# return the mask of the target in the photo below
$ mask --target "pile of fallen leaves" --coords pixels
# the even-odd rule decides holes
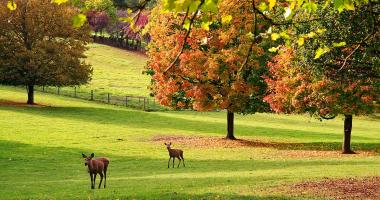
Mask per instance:
[[[299,183],[294,185],[290,187],[293,194],[309,194],[318,196],[323,197],[327,199],[370,199],[376,200],[380,199],[380,177],[367,177],[363,178],[353,178],[335,179],[325,178],[320,181],[312,181]]]
[[[240,139],[233,140],[217,137],[192,136],[173,135],[155,135],[152,140],[162,142],[160,141],[169,142],[177,142],[175,143],[182,145],[180,146],[185,146],[201,148],[220,147],[226,148],[243,147],[274,147],[281,143],[268,143],[260,141]]]

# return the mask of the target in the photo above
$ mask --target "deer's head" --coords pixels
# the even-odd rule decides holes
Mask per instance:
[[[92,153],[89,157],[82,153],[82,155],[84,159],[84,165],[87,166],[94,156],[94,153]]]
[[[169,148],[170,148],[172,143],[171,142],[169,143],[164,143],[168,149]]]

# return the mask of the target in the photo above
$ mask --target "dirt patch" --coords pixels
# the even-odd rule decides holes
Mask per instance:
[[[34,105],[27,104],[23,102],[19,102],[7,101],[0,101],[0,106],[16,107],[45,107],[48,105],[38,104],[32,104]]]
[[[297,195],[301,194],[305,195],[306,194],[319,196],[328,199],[365,199],[371,200],[380,199],[380,177],[366,177],[364,178],[355,178],[335,179],[325,178],[320,181],[304,182],[293,185],[289,187],[289,192]]]
[[[261,148],[271,148],[276,149],[281,151],[272,152],[274,153],[266,156],[271,157],[301,158],[309,157],[307,158],[320,157],[341,157],[348,156],[353,157],[374,156],[379,154],[371,151],[357,151],[357,154],[343,154],[338,150],[328,150],[327,147],[322,147],[315,144],[299,143],[285,143],[265,141],[250,139],[247,138],[234,140],[228,140],[224,138],[218,137],[194,136],[172,135],[157,135],[152,138],[152,141],[157,142],[171,142],[176,143],[176,146],[179,146],[193,148]]]

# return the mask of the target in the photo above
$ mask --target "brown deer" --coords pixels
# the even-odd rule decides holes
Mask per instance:
[[[168,169],[169,167],[169,166],[171,158],[173,158],[173,169],[174,167],[175,158],[178,158],[179,160],[179,162],[177,168],[178,168],[181,162],[182,159],[183,165],[185,167],[184,159],[183,155],[183,151],[179,149],[172,149],[171,146],[172,143],[171,142],[169,143],[164,143],[166,146],[169,153],[169,158],[170,156],[168,163]]]
[[[84,166],[88,166],[88,171],[90,175],[91,179],[91,189],[94,189],[95,187],[95,182],[97,174],[99,174],[101,178],[98,189],[99,188],[100,189],[103,178],[103,173],[104,175],[104,188],[106,188],[106,176],[107,170],[109,163],[109,159],[103,157],[94,159],[94,153],[90,154],[92,155],[88,157],[86,155],[82,153],[83,158],[85,158],[84,164],[86,165]]]

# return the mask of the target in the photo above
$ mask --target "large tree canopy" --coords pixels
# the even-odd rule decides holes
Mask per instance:
[[[251,13],[252,6],[250,1],[225,1],[219,4],[221,14],[207,13],[188,15],[175,15],[171,13],[161,14],[161,7],[155,8],[152,13],[150,25],[148,29],[152,37],[149,47],[149,60],[148,70],[153,76],[153,91],[161,104],[174,108],[192,108],[199,111],[206,111],[218,109],[227,109],[231,125],[233,119],[232,113],[252,113],[266,109],[262,99],[265,93],[266,85],[262,77],[266,72],[264,61],[264,49],[258,44],[250,45],[251,36],[246,33],[256,29],[260,33],[259,18]],[[174,64],[173,68],[168,68],[177,53],[181,52],[180,61]],[[183,34],[190,28],[185,26],[191,22],[195,24],[187,36]],[[234,139],[232,127],[230,127],[227,138]],[[202,23],[203,18],[212,19],[213,23],[207,24]],[[227,13],[232,16],[229,18],[222,17]],[[246,54],[250,48],[252,53]],[[186,45],[182,45],[186,39]]]
[[[274,111],[279,112],[292,113],[290,112],[302,113],[306,112],[326,120],[340,114],[345,115],[343,153],[352,153],[350,146],[350,139],[352,124],[352,116],[374,113],[380,101],[380,66],[379,51],[380,47],[379,32],[379,17],[375,17],[374,12],[378,12],[380,8],[379,4],[368,4],[358,8],[353,12],[343,11],[340,15],[336,12],[327,11],[316,13],[312,16],[317,19],[323,17],[324,20],[315,20],[307,24],[297,26],[300,35],[307,35],[311,28],[320,30],[314,36],[315,40],[308,38],[300,43],[287,48],[282,48],[279,55],[275,56],[269,66],[271,75],[267,80],[270,89],[270,93],[266,98]]]
[[[74,28],[72,25],[72,19],[77,13],[75,8],[65,5],[52,4],[50,0],[19,0],[15,1],[18,6],[16,10],[11,11],[4,5],[0,3],[0,83],[10,85],[23,85],[28,87],[28,104],[34,104],[33,94],[34,86],[39,85],[43,86],[48,85],[60,86],[77,85],[83,84],[89,81],[92,70],[90,66],[84,62],[86,45],[90,38],[88,25],[80,28]]]

